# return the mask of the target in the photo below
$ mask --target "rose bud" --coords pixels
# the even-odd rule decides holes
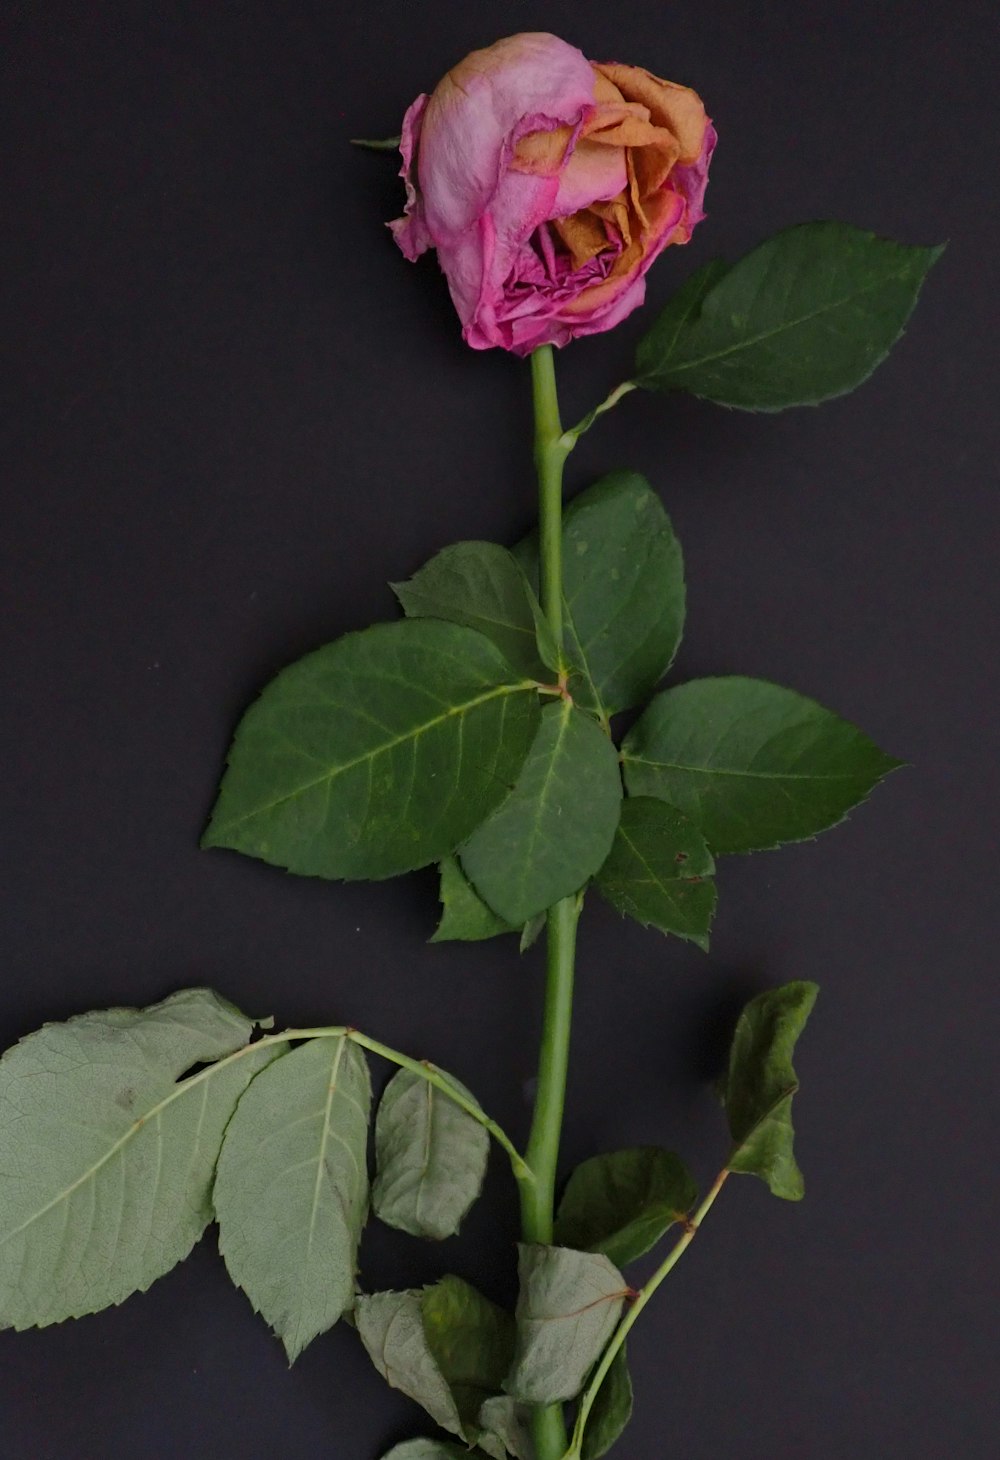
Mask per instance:
[[[411,260],[435,247],[468,343],[478,349],[499,346],[523,356],[542,344],[563,345],[576,337],[609,330],[644,301],[646,269],[667,245],[687,242],[699,220],[716,133],[696,92],[632,66],[590,63],[580,51],[553,35],[526,32],[472,53],[444,77],[431,96],[421,95],[406,113],[401,142],[407,197],[405,216],[390,225],[404,254]]]

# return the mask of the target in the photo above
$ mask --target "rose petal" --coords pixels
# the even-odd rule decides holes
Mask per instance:
[[[530,33],[511,37],[472,54],[451,71],[433,93],[425,114],[419,164],[419,178],[428,225],[437,239],[464,232],[487,209],[515,140],[529,129],[522,126],[526,117],[538,117],[537,130],[551,131],[560,126],[576,126],[593,102],[595,78],[589,63],[580,51],[554,36],[543,33]]]
[[[414,261],[435,242],[425,223],[419,193],[415,183],[413,161],[419,145],[423,117],[429,100],[427,94],[421,94],[408,109],[404,118],[400,143],[402,162],[400,176],[404,179],[407,199],[403,217],[388,224],[400,248],[409,261]]]

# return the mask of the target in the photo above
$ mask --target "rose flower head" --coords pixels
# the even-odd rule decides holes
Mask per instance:
[[[525,32],[472,53],[444,77],[431,96],[421,95],[406,113],[401,142],[407,197],[405,216],[391,225],[400,248],[409,260],[435,247],[468,343],[478,349],[499,346],[523,356],[543,344],[563,345],[573,338],[610,329],[644,301],[646,269],[667,245],[687,242],[699,220],[716,133],[696,92],[633,66],[589,62],[579,50],[551,34]]]

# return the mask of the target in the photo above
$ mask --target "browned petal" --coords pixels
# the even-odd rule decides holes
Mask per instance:
[[[564,303],[562,307],[564,313],[588,312],[607,300],[613,299],[620,291],[623,279],[632,273],[643,257],[643,244],[637,237],[631,245],[618,256],[613,267],[605,280],[592,286]]]
[[[703,102],[693,90],[662,79],[641,68],[615,64],[597,64],[595,70],[618,89],[626,100],[646,106],[653,122],[658,126],[669,129],[677,139],[680,147],[679,161],[690,166],[700,155],[707,123]]]
[[[604,225],[595,212],[589,209],[583,209],[568,217],[554,220],[552,226],[571,255],[574,270],[579,269],[607,247],[608,241]]]
[[[560,171],[574,130],[567,125],[547,131],[538,131],[527,134],[519,140],[515,147],[510,166],[514,171],[553,177]]]
[[[628,248],[632,242],[632,219],[627,191],[623,191],[618,197],[607,202],[598,202],[591,205],[591,211],[615,228],[622,240],[623,247]]]
[[[608,105],[597,107],[584,124],[581,135],[592,141],[615,145],[644,145],[654,137],[656,129],[650,121],[648,109],[636,104],[623,103],[614,106]]]
[[[624,98],[620,90],[596,64],[590,63],[595,73],[595,100],[598,105],[609,103],[624,103]]]

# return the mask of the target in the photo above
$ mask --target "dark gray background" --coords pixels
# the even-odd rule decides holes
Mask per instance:
[[[711,957],[587,907],[565,1162],[626,1142],[665,1141],[710,1178],[725,1143],[710,1087],[740,1000],[773,981],[815,977],[824,991],[800,1055],[799,1149],[809,1192],[799,1207],[773,1201],[759,1182],[735,1180],[630,1345],[639,1405],[622,1460],[994,1456],[995,1112],[997,722],[996,149],[995,8],[989,3],[528,3],[75,5],[54,0],[9,11],[5,97],[4,391],[9,393],[4,460],[4,968],[0,1029],[4,1045],[46,1020],[203,981],[278,1021],[344,1020],[453,1069],[508,1126],[523,1131],[538,1017],[540,958],[495,945],[426,947],[436,914],[431,874],[379,885],[324,886],[196,845],[237,714],[277,667],[325,640],[394,611],[384,580],[405,576],[445,542],[471,536],[511,541],[533,517],[527,365],[463,347],[435,264],[406,265],[382,225],[400,209],[394,161],[350,149],[348,137],[395,132],[405,105],[467,50],[516,29],[552,28],[596,56],[640,63],[701,90],[721,132],[706,224],[652,271],[651,308],[712,252],[735,256],[783,224],[833,215],[915,243],[951,240],[903,344],[861,393],[823,408],[757,418],[683,400],[630,399],[586,438],[568,473],[574,491],[612,465],[644,470],[662,493],[685,546],[692,590],[680,675],[740,670],[813,692],[911,763],[846,825],[815,844],[725,864]],[[367,1460],[421,1426],[418,1411],[383,1386],[346,1328],[318,1341],[289,1374],[276,1343],[227,1280],[209,1238],[186,1264],[121,1309],[40,1333],[2,1335],[0,1454],[44,1460],[287,1456]],[[461,1239],[435,1250],[374,1229],[365,1249],[365,1281],[398,1286],[456,1268],[500,1298],[510,1293],[517,1214],[501,1163]],[[610,336],[578,344],[559,359],[567,418],[574,419],[622,377],[649,309]]]

